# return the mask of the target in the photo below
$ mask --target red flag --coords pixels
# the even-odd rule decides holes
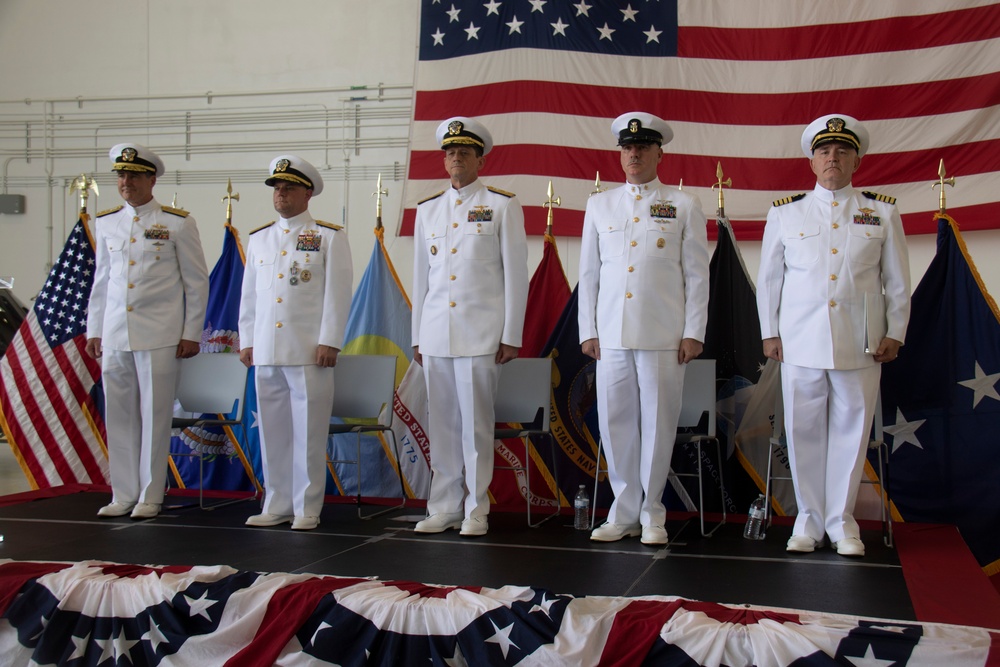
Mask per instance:
[[[95,265],[95,253],[86,212],[79,218],[34,304],[0,362],[0,424],[32,487],[37,489],[68,484],[108,484],[109,474],[103,422],[98,405],[103,398],[99,383],[101,365],[85,353],[86,335],[86,315]]]
[[[530,281],[527,302],[527,309],[524,326],[522,344],[519,353],[520,357],[537,357],[547,342],[563,310],[571,295],[571,291],[563,268],[553,236],[546,234],[544,238],[543,256]]]

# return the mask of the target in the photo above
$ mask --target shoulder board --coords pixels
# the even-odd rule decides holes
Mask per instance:
[[[189,212],[182,209],[172,207],[163,205],[161,208],[164,212],[179,216],[180,217],[188,217]]]
[[[114,213],[122,209],[124,205],[120,205],[113,208],[104,210],[97,213],[96,216],[97,218],[104,216]]]
[[[277,221],[272,221],[268,223],[250,231],[250,234],[253,234],[257,232],[267,228],[273,225]]]
[[[862,194],[866,197],[870,199],[893,205],[896,203],[896,199],[892,197],[868,191],[864,191]]]
[[[417,203],[418,207],[419,205],[437,198],[444,194],[447,191],[443,190],[422,200]]]
[[[332,223],[327,222],[318,220],[315,220],[315,222],[318,226],[339,231],[343,229],[343,226]]]
[[[801,200],[806,196],[804,192],[800,194],[794,195],[778,199],[773,201],[772,205],[776,207],[780,206],[797,201]]]
[[[513,193],[496,188],[491,186],[487,186],[488,190],[497,194],[510,198],[517,196]]]

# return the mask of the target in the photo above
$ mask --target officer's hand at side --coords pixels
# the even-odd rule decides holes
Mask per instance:
[[[889,362],[895,359],[898,355],[898,351],[902,344],[901,341],[886,337],[882,340],[878,348],[873,356],[874,360],[881,363]]]
[[[336,365],[339,352],[338,348],[322,345],[317,346],[316,359],[316,364],[321,367],[333,367]]]
[[[581,343],[581,351],[586,355],[596,360],[600,360],[600,346],[598,338],[592,338]]]
[[[85,351],[92,359],[99,359],[102,355],[102,338],[91,338],[86,340]]]
[[[422,356],[419,350],[419,346],[414,346],[413,360],[416,361],[422,368]]]
[[[495,364],[504,364],[518,357],[519,348],[504,344],[501,343],[495,357]]]
[[[253,367],[253,358],[252,347],[248,347],[246,348],[242,348],[239,354],[241,362],[248,368]]]
[[[183,359],[190,358],[197,355],[200,350],[200,343],[196,341],[186,340],[182,339],[178,345],[176,353],[176,358]]]
[[[678,364],[685,364],[700,356],[703,350],[703,343],[692,338],[684,338],[680,343],[678,354]]]
[[[762,340],[763,348],[763,352],[766,358],[773,359],[780,362],[783,362],[783,349],[780,337],[771,337]]]

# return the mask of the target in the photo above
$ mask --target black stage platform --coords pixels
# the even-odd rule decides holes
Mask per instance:
[[[905,620],[917,620],[897,550],[884,547],[880,530],[863,531],[867,554],[863,559],[846,559],[827,547],[812,554],[792,555],[783,551],[791,526],[773,525],[763,542],[742,539],[743,516],[735,516],[711,538],[701,537],[696,516],[667,522],[672,541],[667,548],[646,547],[635,538],[607,544],[590,542],[589,533],[572,529],[572,516],[560,516],[535,529],[527,527],[524,514],[492,513],[489,535],[475,539],[461,538],[455,530],[438,535],[417,535],[411,528],[424,515],[420,507],[409,507],[372,520],[359,520],[353,503],[326,503],[320,528],[307,532],[290,531],[289,527],[249,528],[242,523],[258,509],[256,501],[244,501],[207,511],[195,507],[177,508],[169,505],[192,502],[190,498],[168,497],[167,508],[153,520],[97,519],[96,510],[110,499],[108,493],[80,492],[0,506],[0,557],[16,560],[63,561],[105,560],[123,563],[169,565],[227,565],[240,570],[363,576],[446,585],[500,588],[505,585],[524,585],[576,596],[622,596],[666,595],[719,603],[746,604]]]

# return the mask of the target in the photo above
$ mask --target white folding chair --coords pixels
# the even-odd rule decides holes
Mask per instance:
[[[525,458],[523,466],[494,466],[498,470],[523,471],[526,477],[526,490],[527,519],[529,527],[537,527],[559,514],[561,505],[558,481],[557,459],[554,440],[550,431],[550,414],[552,381],[551,358],[518,358],[502,365],[494,407],[496,422],[511,426],[496,426],[494,434],[495,440],[516,437],[523,440],[525,448]],[[531,521],[530,436],[539,436],[548,438],[555,489],[555,512],[535,523]]]
[[[202,353],[190,358],[181,360],[176,398],[185,412],[202,416],[192,417],[173,417],[172,429],[199,427],[242,428],[242,420],[245,407],[248,370],[236,353]],[[199,508],[210,509],[244,500],[239,499],[222,502],[206,507],[204,503],[204,454],[198,450],[188,454],[171,454],[175,456],[197,456],[199,460]],[[260,497],[260,489],[254,479],[255,494],[251,499]]]
[[[699,498],[698,508],[701,534],[708,538],[725,523],[727,519],[720,444],[716,432],[716,363],[714,359],[697,359],[690,362],[685,370],[681,409],[675,443],[675,453],[677,446],[695,445],[697,449],[697,473],[677,473],[671,468],[668,475],[675,477],[694,477],[698,478]],[[704,480],[702,450],[702,443],[714,441],[717,455],[722,514],[721,521],[707,532],[705,528]],[[600,473],[607,470],[600,465],[603,451],[603,442],[599,440],[593,497],[596,501]],[[693,431],[701,426],[704,421],[704,432]],[[591,527],[596,523],[592,514]]]
[[[395,388],[396,366],[397,357],[390,355],[362,355],[340,354],[334,369],[334,400],[332,416],[352,423],[330,423],[329,435],[356,434],[357,454],[355,459],[327,459],[328,468],[336,480],[334,465],[338,463],[355,465],[357,470],[357,487],[356,498],[359,519],[367,520],[405,507],[406,495],[397,442],[391,426],[393,412],[392,407]],[[402,499],[400,504],[366,515],[362,514],[361,471],[361,435],[365,433],[374,433],[391,437],[396,459],[393,463],[399,479]],[[378,422],[385,407],[388,418],[386,425]]]

